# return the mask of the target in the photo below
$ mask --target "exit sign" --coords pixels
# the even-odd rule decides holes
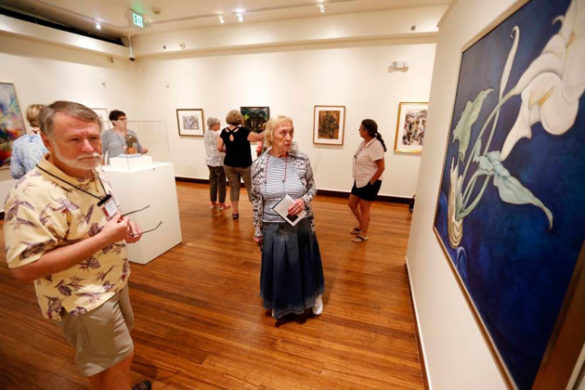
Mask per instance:
[[[132,12],[132,21],[135,26],[142,28],[144,28],[143,21],[143,16],[134,12]]]

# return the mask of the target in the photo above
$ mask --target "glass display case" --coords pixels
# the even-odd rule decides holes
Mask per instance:
[[[112,186],[115,198],[120,207],[120,213],[128,215],[130,219],[138,224],[142,231],[148,231],[142,240],[128,246],[129,260],[138,263],[147,263],[182,241],[175,181],[174,167],[171,163],[165,122],[131,121],[128,126],[130,138],[116,137],[114,147],[103,152],[107,164],[103,167],[104,173]],[[117,152],[124,150],[122,154],[116,156],[106,155],[111,150]],[[141,154],[145,147],[147,153]]]
[[[106,130],[108,133],[102,145],[105,165],[115,169],[125,169],[129,171],[146,167],[151,166],[156,162],[166,162],[170,161],[170,154],[165,121],[128,121],[127,132],[124,136],[111,130]]]

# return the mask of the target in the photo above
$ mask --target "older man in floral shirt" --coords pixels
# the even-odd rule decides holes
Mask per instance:
[[[137,225],[120,215],[109,183],[102,178],[99,166],[101,159],[100,121],[94,112],[81,104],[58,101],[43,109],[40,119],[43,140],[49,152],[30,173],[17,182],[7,198],[5,206],[6,214],[4,223],[7,262],[13,276],[23,281],[33,281],[39,305],[44,316],[59,323],[67,340],[76,348],[76,361],[95,389],[131,389],[130,366],[133,355],[133,343],[129,333],[133,323],[133,314],[128,296],[127,283],[130,272],[125,244],[138,241],[142,235]],[[149,388],[149,384],[142,383],[140,388]]]

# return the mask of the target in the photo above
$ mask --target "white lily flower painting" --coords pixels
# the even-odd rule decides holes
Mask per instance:
[[[509,381],[514,388],[529,389],[535,383],[544,357],[552,348],[563,310],[578,263],[585,262],[585,93],[585,0],[532,0],[513,11],[504,21],[479,38],[463,52],[451,127],[437,205],[434,230],[476,312]]]

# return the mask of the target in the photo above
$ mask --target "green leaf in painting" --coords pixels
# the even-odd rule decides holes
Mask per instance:
[[[549,223],[549,229],[552,229],[553,223],[553,216],[551,211],[537,198],[533,194],[530,190],[523,186],[521,182],[510,174],[508,170],[503,166],[500,160],[500,151],[495,151],[487,154],[487,158],[494,173],[494,177],[493,184],[497,187],[501,200],[508,203],[517,205],[526,204],[531,204],[539,208],[545,213]]]
[[[453,132],[453,143],[457,140],[459,141],[459,157],[461,161],[464,161],[470,139],[471,128],[476,121],[478,117],[485,99],[494,90],[490,88],[481,91],[473,102],[468,101],[458,123]]]

